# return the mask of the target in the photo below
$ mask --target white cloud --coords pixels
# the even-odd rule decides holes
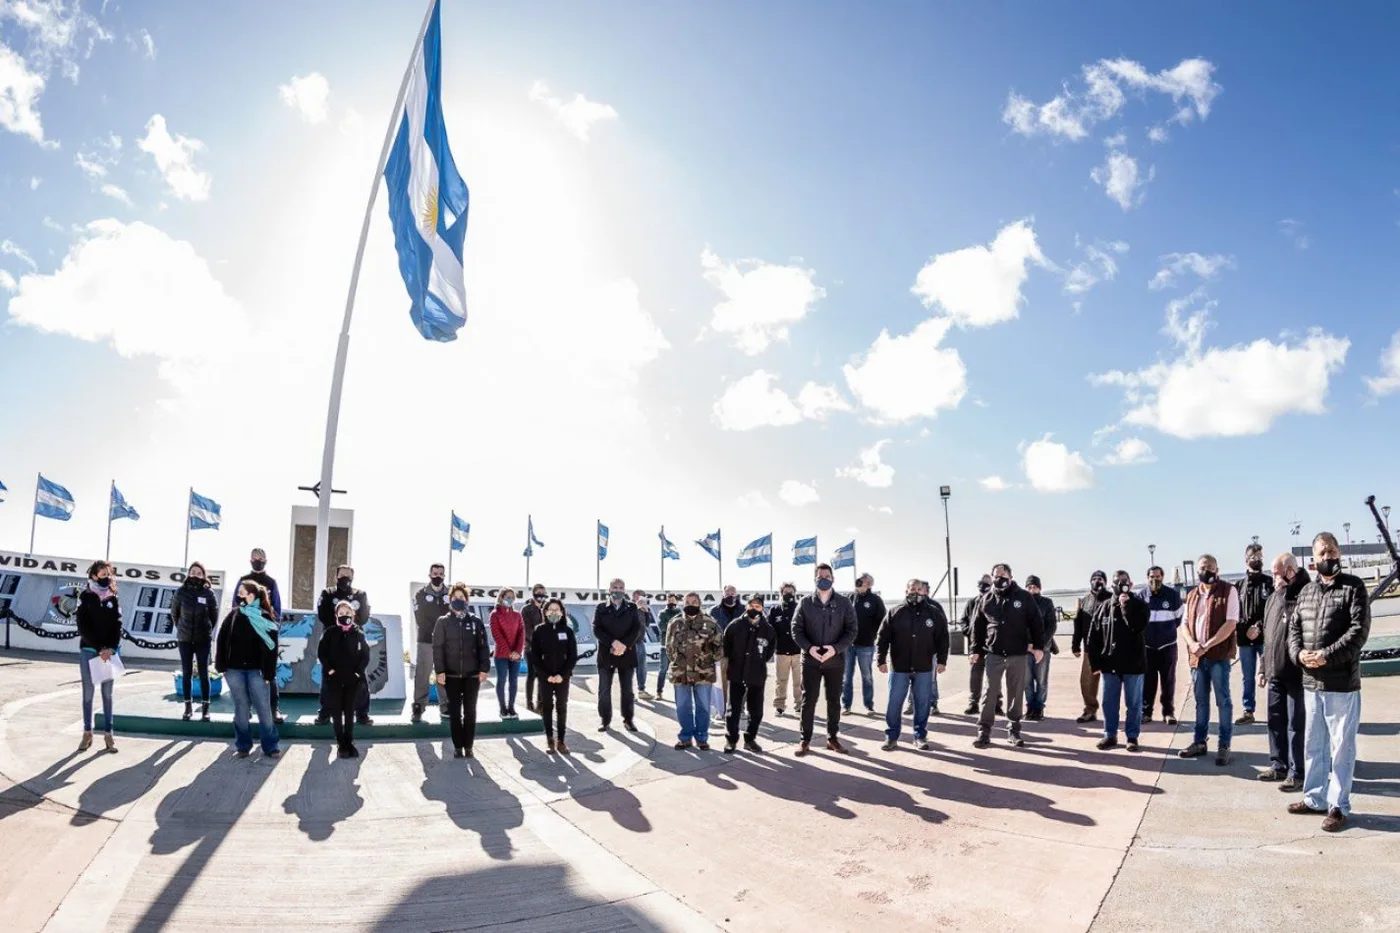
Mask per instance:
[[[11,19],[28,34],[27,55],[31,67],[41,74],[47,74],[56,68],[75,85],[78,81],[81,61],[89,58],[98,42],[112,42],[113,34],[104,28],[98,20],[84,10],[82,0],[8,0],[0,5],[0,22]]]
[[[106,183],[101,186],[100,191],[105,195],[121,202],[129,207],[133,206],[132,200],[124,189],[114,184]]]
[[[1090,174],[1092,180],[1104,188],[1106,194],[1125,211],[1140,204],[1144,198],[1143,189],[1155,175],[1155,168],[1150,168],[1145,178],[1141,176],[1137,160],[1121,151],[1113,150],[1108,153],[1104,164],[1093,169]]]
[[[983,478],[978,481],[982,488],[989,491],[1003,491],[1011,487],[999,475],[994,475]]]
[[[795,401],[804,418],[811,420],[825,420],[829,413],[852,411],[852,406],[835,387],[828,385],[820,385],[814,382],[807,382],[799,392]]]
[[[55,221],[53,221],[51,217],[45,216],[41,222],[44,227],[55,232],[64,233],[68,231],[63,226]]]
[[[329,84],[326,78],[318,72],[313,72],[305,76],[293,76],[288,83],[279,86],[279,94],[284,104],[297,111],[305,122],[312,124],[324,122],[328,117]]]
[[[536,80],[528,94],[530,100],[544,104],[567,129],[581,141],[588,142],[591,126],[601,121],[618,119],[618,113],[612,106],[588,100],[582,93],[576,94],[572,101],[566,102],[552,95],[548,86],[543,80]]]
[[[5,44],[0,43],[0,127],[17,134],[25,136],[42,145],[47,144],[37,104],[45,86],[45,79],[42,74],[30,70],[25,61]]]
[[[41,178],[37,176],[31,176],[29,184],[30,190],[37,190],[40,186],[42,182]]]
[[[162,174],[171,193],[182,200],[203,201],[208,199],[212,180],[211,175],[194,165],[195,156],[204,148],[203,142],[181,135],[171,137],[164,116],[155,113],[146,124],[146,136],[137,141],[138,148],[152,156]]]
[[[105,177],[108,172],[107,167],[83,152],[77,152],[74,161],[81,171],[90,178],[95,180]]]
[[[1188,253],[1173,253],[1165,255],[1160,258],[1161,267],[1148,284],[1150,289],[1157,290],[1176,285],[1181,276],[1188,272],[1197,276],[1203,280],[1209,280],[1215,277],[1223,270],[1235,268],[1235,260],[1231,257],[1220,254],[1204,255],[1194,252]]]
[[[955,323],[965,327],[987,326],[1016,318],[1022,298],[1020,291],[1027,277],[1029,264],[1046,265],[1030,221],[1022,220],[1003,227],[989,246],[978,245],[934,256],[920,271],[911,290],[928,307],[937,306]]]
[[[1364,380],[1373,396],[1378,397],[1388,395],[1400,390],[1400,330],[1392,336],[1389,344],[1382,354],[1380,361],[1381,375],[1373,377],[1368,377]]]
[[[755,260],[725,262],[707,247],[700,256],[704,279],[721,292],[725,298],[714,307],[710,327],[717,332],[734,335],[737,347],[746,354],[754,355],[766,349],[773,341],[787,341],[790,327],[803,319],[817,301],[825,296],[825,290],[813,282],[814,271],[796,265],[788,266],[770,264]]]
[[[883,329],[860,362],[844,365],[843,371],[848,387],[876,423],[900,423],[923,417],[934,418],[940,410],[956,408],[967,392],[967,370],[957,350],[939,346],[952,325],[949,318],[932,318],[922,322],[909,334],[893,338]]]
[[[1157,125],[1150,128],[1147,134],[1149,141],[1156,144],[1160,144],[1169,141],[1170,137],[1169,133],[1166,127],[1161,125]]]
[[[33,258],[22,248],[11,240],[6,239],[0,242],[0,255],[9,255],[15,257],[29,266],[31,270],[37,269],[37,265]]]
[[[888,506],[874,506],[872,505],[867,507],[869,511],[879,514],[889,515],[893,515],[893,509]]]
[[[1104,144],[1111,149],[1116,149],[1124,147],[1127,142],[1127,136],[1126,132],[1121,131],[1118,133],[1104,139]]]
[[[1153,462],[1155,457],[1149,444],[1139,438],[1123,438],[1105,458],[1104,462],[1109,465],[1122,466],[1141,464]]]
[[[1070,452],[1065,445],[1053,441],[1047,436],[1027,445],[1023,448],[1023,467],[1026,478],[1034,489],[1043,492],[1064,492],[1090,488],[1093,484],[1093,469],[1079,452]]]
[[[1081,245],[1085,255],[1085,259],[1072,265],[1067,269],[1063,289],[1065,293],[1077,296],[1085,294],[1101,281],[1113,281],[1119,268],[1116,257],[1130,250],[1128,244],[1120,241],[1106,242],[1101,242]]]
[[[771,509],[771,504],[759,491],[751,491],[744,494],[737,499],[735,503],[740,510]]]
[[[892,442],[887,439],[878,441],[873,445],[860,451],[857,464],[836,470],[836,476],[853,479],[873,488],[892,487],[895,469],[881,460],[881,450]]]
[[[802,387],[795,401],[783,390],[774,385],[776,375],[760,369],[732,383],[713,406],[713,418],[724,430],[743,431],[765,426],[786,426],[806,420],[824,420],[830,412],[850,410],[850,405],[834,388],[809,382]]]
[[[792,480],[786,480],[781,485],[778,495],[781,500],[791,506],[800,507],[816,503],[820,498],[815,486]]]
[[[0,269],[0,289],[9,292],[15,291],[17,287],[17,283],[12,274],[5,270]]]
[[[149,32],[143,28],[138,33],[144,52],[144,57],[149,60],[153,60],[157,57],[157,52],[154,40]]]
[[[1280,234],[1290,241],[1297,250],[1307,250],[1311,244],[1311,239],[1304,231],[1304,223],[1295,219],[1288,218],[1278,222],[1278,227]]]

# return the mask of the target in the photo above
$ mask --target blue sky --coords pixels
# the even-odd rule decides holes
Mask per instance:
[[[446,4],[443,11],[445,96],[451,145],[474,198],[466,252],[471,321],[456,344],[426,345],[409,327],[382,198],[376,207],[353,340],[336,481],[352,491],[361,578],[393,591],[444,549],[450,507],[474,521],[466,572],[476,580],[516,578],[527,510],[546,545],[534,569],[549,581],[588,583],[593,519],[613,527],[612,572],[655,586],[657,524],[682,543],[722,525],[729,551],[771,529],[782,556],[793,539],[818,534],[824,554],[852,537],[882,585],[944,571],[937,485],[952,483],[955,563],[974,573],[999,560],[1067,586],[1110,564],[1141,574],[1150,541],[1164,564],[1217,550],[1231,568],[1251,535],[1283,550],[1290,520],[1374,536],[1361,500],[1393,486],[1399,353],[1400,145],[1392,6],[1231,8],[1072,6],[813,8],[808,5]],[[225,503],[225,530],[196,537],[196,553],[233,568],[253,543],[285,551],[287,508],[317,473],[327,377],[367,185],[421,11],[416,4],[57,4],[10,0],[0,20],[0,238],[16,248],[0,254],[0,343],[11,387],[1,465],[0,548],[27,547],[29,487],[40,468],[80,497],[74,522],[41,526],[37,551],[86,555],[100,545],[111,476],[144,518],[118,528],[117,557],[178,562],[184,491],[189,484]],[[686,544],[668,584],[710,585],[713,562]],[[766,571],[725,570],[740,585],[766,584]]]

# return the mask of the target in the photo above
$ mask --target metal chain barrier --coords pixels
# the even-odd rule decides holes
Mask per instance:
[[[138,637],[132,634],[123,626],[122,633],[123,638],[129,641],[136,646],[146,650],[165,651],[169,651],[177,649],[179,644],[177,640],[173,640],[158,642],[149,641]]]
[[[6,608],[0,611],[0,619],[13,620],[22,628],[40,637],[55,639],[67,639],[76,637],[80,634],[76,629],[71,631],[61,631],[49,630],[33,624]]]

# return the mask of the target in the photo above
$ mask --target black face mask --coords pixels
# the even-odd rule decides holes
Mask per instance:
[[[267,562],[263,559],[252,559],[250,562],[251,569],[255,572],[260,572],[264,570]]]
[[[784,594],[782,598],[783,604],[790,607],[796,604],[796,598],[795,594]]]
[[[673,611],[678,608],[677,604],[669,603],[667,606],[667,611]]]
[[[352,583],[352,577],[337,577],[337,587],[341,590],[350,590]]]
[[[1340,572],[1341,566],[1341,561],[1335,557],[1316,561],[1316,570],[1321,576],[1328,577],[1334,577]]]
[[[1096,579],[1091,582],[1091,590],[1096,593],[1103,591],[1106,587],[1106,582],[1100,579]]]
[[[111,584],[111,577],[103,576],[95,579],[95,583],[102,588],[108,588]]]
[[[700,615],[700,607],[694,606],[686,606],[683,611],[687,617],[694,617]]]
[[[917,606],[922,602],[923,598],[922,594],[916,593],[906,594],[906,603],[911,606]]]
[[[546,594],[542,592],[538,593],[534,593],[532,598],[538,603],[543,603],[546,598]]]
[[[186,578],[185,584],[192,588],[202,588],[205,583],[204,579],[201,577],[190,576]]]
[[[1262,571],[1263,564],[1262,560],[1255,559],[1248,562],[1248,569],[1257,573]]]
[[[430,582],[433,587],[441,587],[444,582],[444,577],[441,575],[435,575],[430,577]]]
[[[1204,571],[1199,573],[1199,579],[1202,584],[1211,585],[1217,580],[1217,574],[1212,571]]]
[[[762,611],[758,609],[751,608],[747,610],[746,615],[751,619],[757,619],[762,615]]]
[[[990,582],[980,581],[979,580],[978,587],[979,592],[984,594],[990,590],[991,586]]]
[[[997,591],[1003,591],[1010,586],[1012,580],[1008,577],[995,578],[993,585]]]
[[[734,606],[737,602],[737,597],[725,597],[722,602],[727,606]]]

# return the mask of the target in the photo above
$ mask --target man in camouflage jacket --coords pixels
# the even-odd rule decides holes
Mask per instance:
[[[715,620],[701,611],[700,598],[696,592],[686,594],[682,614],[671,620],[666,633],[666,648],[671,663],[669,675],[674,691],[679,733],[675,748],[681,751],[696,746],[703,751],[709,749],[708,738],[711,715],[711,698],[722,643],[719,628]]]

